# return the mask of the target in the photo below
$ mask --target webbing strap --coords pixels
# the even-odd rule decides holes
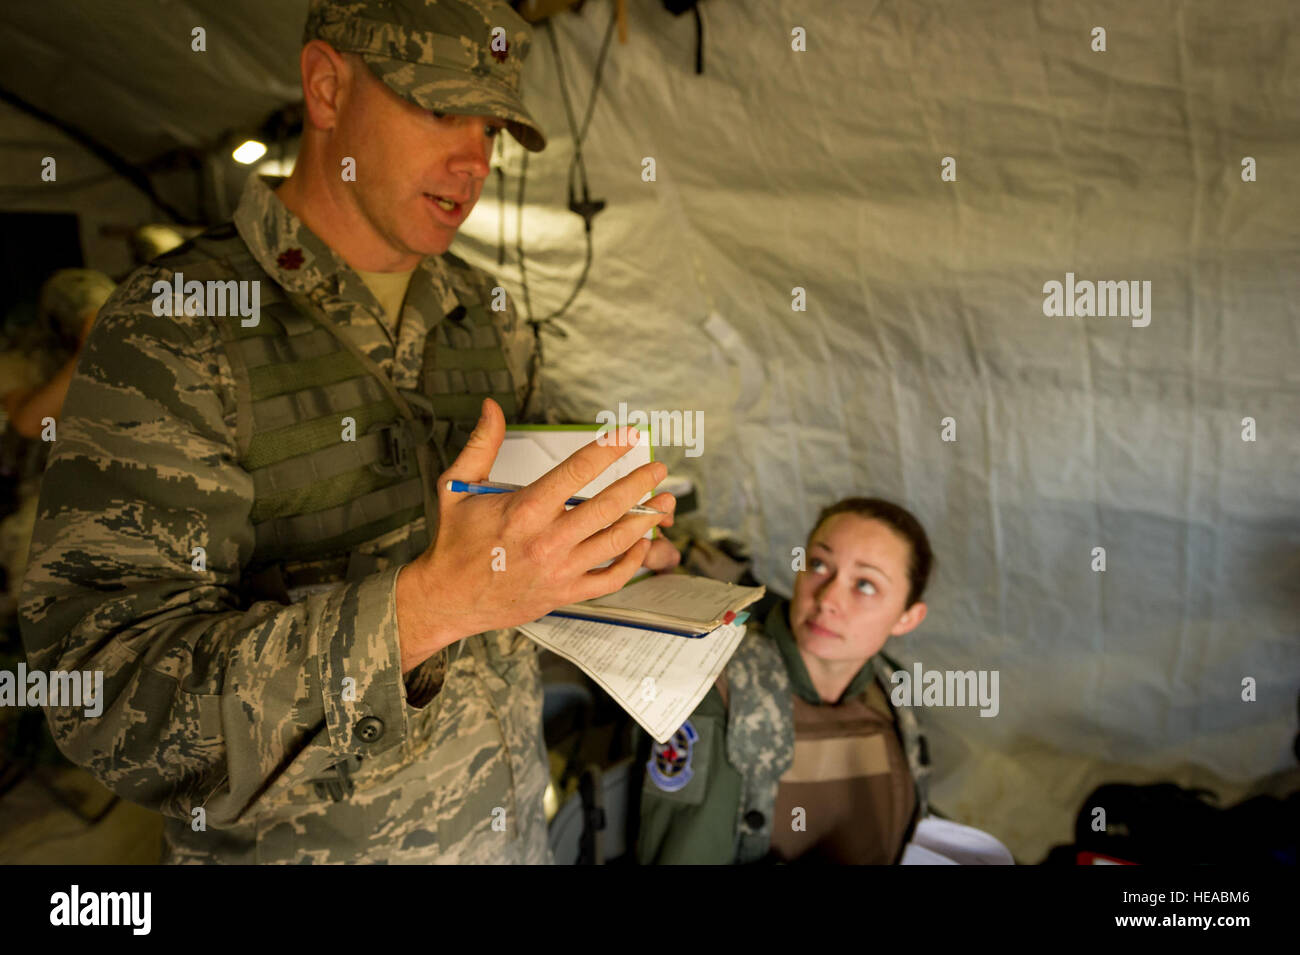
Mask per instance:
[[[515,413],[515,396],[512,392],[485,391],[467,394],[435,394],[429,399],[434,412],[441,417],[458,421],[472,421],[477,418],[484,398],[491,397],[500,405],[507,418]]]
[[[299,515],[313,513],[339,507],[363,495],[377,491],[392,484],[392,478],[365,466],[342,473],[307,481],[298,487],[258,495],[250,512],[250,518],[255,525],[284,513]]]
[[[340,383],[269,398],[256,402],[253,407],[254,417],[259,430],[279,431],[319,417],[349,415],[365,406],[381,404],[389,409],[391,418],[397,411],[386,398],[382,389],[370,375],[363,373],[358,377]]]
[[[385,448],[381,432],[360,435],[354,442],[336,442],[311,454],[307,459],[292,458],[252,471],[256,501],[270,495],[300,490],[317,481],[336,477],[349,471],[366,467],[373,461],[383,461]]]
[[[506,370],[508,366],[504,352],[498,345],[483,347],[471,347],[439,351],[438,370],[483,371]]]
[[[305,358],[288,365],[264,365],[249,368],[249,378],[253,401],[257,401],[285,394],[339,383],[356,377],[356,366],[347,354],[336,352],[311,358]]]
[[[260,431],[252,440],[243,460],[246,469],[253,470],[316,451],[339,435],[339,418],[326,416],[278,429]],[[373,426],[393,419],[394,405],[386,399],[350,410],[346,413],[354,418],[359,433],[368,433]]]
[[[415,425],[417,420],[407,401],[383,371],[338,327],[325,316],[317,313],[300,295],[291,294],[290,298],[301,313],[329,331],[348,351],[352,353],[365,369],[378,380],[404,418]],[[432,544],[438,524],[438,509],[431,487],[431,466],[427,441],[416,446],[418,468],[426,522],[427,539]]]

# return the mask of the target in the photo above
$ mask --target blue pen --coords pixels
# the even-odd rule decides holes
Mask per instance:
[[[504,483],[486,482],[465,482],[453,479],[447,481],[446,490],[457,493],[489,494],[513,492],[525,489],[525,486]],[[629,509],[627,513],[642,515],[666,515],[667,512],[641,505],[637,505]],[[566,504],[572,506],[576,506],[591,499],[575,496],[567,499]]]

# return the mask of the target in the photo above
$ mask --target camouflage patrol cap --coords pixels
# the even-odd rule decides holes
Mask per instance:
[[[107,275],[96,270],[75,268],[56,271],[41,287],[38,303],[39,314],[45,319],[51,321],[65,340],[74,341],[80,336],[87,313],[97,312],[116,288],[116,283]]]
[[[514,138],[531,151],[541,151],[547,142],[541,129],[524,107],[519,92],[521,68],[532,41],[529,25],[503,0],[311,0],[302,42],[320,38],[339,51],[360,54],[374,73],[399,95],[423,109],[503,119]]]

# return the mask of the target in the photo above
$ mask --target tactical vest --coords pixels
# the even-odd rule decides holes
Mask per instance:
[[[499,333],[481,301],[458,289],[459,308],[429,330],[418,391],[400,390],[322,312],[277,284],[258,264],[230,223],[197,237],[154,263],[199,281],[260,280],[260,322],[244,328],[238,317],[212,318],[222,337],[238,391],[238,448],[242,467],[253,477],[255,496],[250,518],[255,530],[255,553],[243,572],[249,598],[275,598],[288,603],[288,591],[366,576],[374,564],[358,557],[356,548],[424,517],[424,525],[404,543],[382,555],[389,562],[405,563],[426,549],[436,529],[437,509],[433,480],[461,451],[476,423],[484,396],[495,398],[510,421],[520,409]],[[356,441],[342,441],[343,418],[355,420]],[[447,256],[450,266],[467,268],[460,260]]]
[[[238,316],[209,316],[221,337],[237,389],[237,445],[240,463],[253,479],[254,500],[250,515],[256,538],[252,557],[242,570],[240,596],[247,603],[268,599],[285,603],[342,581],[356,581],[388,565],[407,563],[425,550],[436,532],[438,511],[433,481],[462,450],[476,424],[483,398],[493,397],[509,422],[519,414],[519,385],[511,374],[500,335],[481,299],[457,287],[458,308],[432,325],[427,336],[418,390],[399,390],[341,329],[308,301],[277,284],[256,261],[231,222],[205,232],[152,263],[198,281],[260,281],[259,323],[244,328]],[[444,648],[407,675],[408,692],[427,701],[440,688],[450,655]],[[336,775],[316,780],[317,792],[338,801],[351,794],[358,758],[333,766]],[[409,525],[411,533],[381,548],[382,537]],[[355,440],[343,441],[344,418],[355,421]],[[463,261],[447,253],[443,258],[451,269],[470,270]]]
[[[726,666],[727,704],[726,754],[728,762],[742,774],[741,793],[735,819],[736,863],[752,863],[767,857],[770,848],[775,803],[780,780],[793,763],[795,736],[792,708],[786,704],[793,692],[786,666],[774,639],[762,633],[758,639],[745,639]],[[909,706],[891,705],[901,743],[916,788],[916,810],[903,841],[909,840],[917,822],[929,813],[928,792],[929,761],[925,739]],[[880,654],[870,658],[878,680],[891,687],[890,675],[898,668]]]

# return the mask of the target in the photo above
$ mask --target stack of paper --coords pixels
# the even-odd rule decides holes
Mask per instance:
[[[658,742],[667,742],[700,703],[745,635],[743,608],[759,598],[765,591],[682,574],[652,576],[605,597],[558,609],[567,616],[548,616],[518,628],[535,642],[578,665]],[[510,427],[489,476],[492,481],[529,485],[596,437],[599,428],[591,425]],[[637,445],[590,483],[574,493],[589,498],[654,457],[644,428]]]
[[[747,587],[697,576],[673,573],[660,575],[626,585],[620,590],[606,596],[558,608],[553,614],[672,633],[681,636],[699,638],[733,620],[746,607],[760,599],[766,593],[763,586]]]
[[[536,642],[577,665],[595,681],[658,742],[665,743],[688,718],[703,699],[746,633],[741,618],[696,639],[590,621],[548,616],[518,628]]]

